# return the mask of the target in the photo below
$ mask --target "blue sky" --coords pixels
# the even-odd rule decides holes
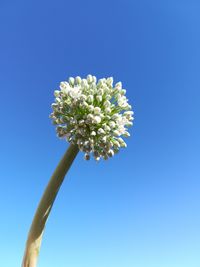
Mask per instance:
[[[1,213],[0,228],[0,266],[13,267],[20,266],[28,230],[38,202],[51,174],[68,145],[56,137],[55,130],[48,117],[51,111],[50,107],[53,100],[53,91],[58,88],[59,82],[71,76],[85,76],[90,73],[98,77],[113,76],[116,81],[122,81],[135,112],[135,124],[131,131],[132,136],[128,141],[128,148],[109,161],[97,164],[93,161],[85,162],[79,154],[60,191],[46,228],[38,266],[79,267],[199,267],[200,263],[200,169],[199,165],[200,149],[199,105],[200,91],[200,2],[195,0],[141,1],[122,0],[48,1],[10,1],[0,0],[0,85],[1,89],[0,176],[0,209]]]

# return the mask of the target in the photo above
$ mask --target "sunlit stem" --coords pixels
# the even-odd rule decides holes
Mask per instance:
[[[66,174],[68,171],[79,150],[77,145],[70,145],[70,146],[59,163],[48,184],[45,190],[37,209],[29,232],[22,264],[22,267],[36,267],[40,248],[45,225],[46,222],[52,207],[55,199]]]

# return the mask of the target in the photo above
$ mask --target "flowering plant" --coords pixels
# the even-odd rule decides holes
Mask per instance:
[[[72,144],[78,144],[79,150],[84,152],[86,160],[90,159],[91,152],[97,161],[101,158],[105,159],[105,160],[117,153],[120,147],[126,147],[126,144],[120,136],[128,137],[130,135],[126,128],[132,125],[133,113],[125,95],[126,90],[122,88],[122,83],[118,81],[113,88],[113,79],[112,77],[101,79],[97,82],[96,76],[88,75],[86,79],[82,79],[78,76],[75,78],[69,78],[69,82],[61,82],[60,89],[55,91],[55,103],[52,104],[53,112],[50,116],[57,127],[56,129],[59,137],[64,138]]]
[[[78,75],[75,79],[70,77],[68,82],[61,82],[60,89],[55,91],[55,103],[52,104],[53,111],[50,116],[53,122],[56,126],[57,135],[61,138],[65,138],[71,144],[59,163],[52,176],[45,190],[37,209],[31,226],[26,244],[22,267],[36,267],[39,252],[45,225],[58,192],[63,180],[79,150],[84,152],[84,158],[89,161],[91,153],[98,162],[102,158],[106,160],[119,151],[120,147],[126,147],[126,142],[121,138],[130,136],[127,127],[132,126],[133,113],[126,97],[126,90],[122,88],[121,82],[116,83],[113,87],[113,77],[97,80],[95,76],[88,75],[86,79],[81,79]]]

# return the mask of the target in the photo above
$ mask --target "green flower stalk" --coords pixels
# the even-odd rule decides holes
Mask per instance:
[[[26,244],[22,267],[36,267],[43,234],[45,225],[58,192],[65,176],[79,151],[84,152],[84,159],[89,160],[92,155],[97,162],[102,158],[105,160],[117,153],[121,147],[127,146],[122,137],[129,137],[128,127],[132,126],[133,113],[126,97],[126,90],[122,89],[122,85],[120,81],[113,86],[113,77],[100,79],[97,83],[96,76],[88,75],[86,79],[82,79],[78,76],[75,78],[70,77],[68,82],[61,82],[60,89],[54,92],[56,102],[52,104],[53,111],[50,116],[56,127],[58,137],[66,139],[71,144],[59,163],[47,186],[39,204],[31,226]]]

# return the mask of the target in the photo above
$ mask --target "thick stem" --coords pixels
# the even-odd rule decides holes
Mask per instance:
[[[70,146],[59,163],[50,180],[46,188],[39,204],[32,223],[29,233],[27,241],[23,260],[22,267],[36,267],[38,255],[39,253],[42,237],[44,231],[44,227],[58,192],[61,185],[63,181],[65,176],[69,169],[79,150],[77,145],[70,145]]]

